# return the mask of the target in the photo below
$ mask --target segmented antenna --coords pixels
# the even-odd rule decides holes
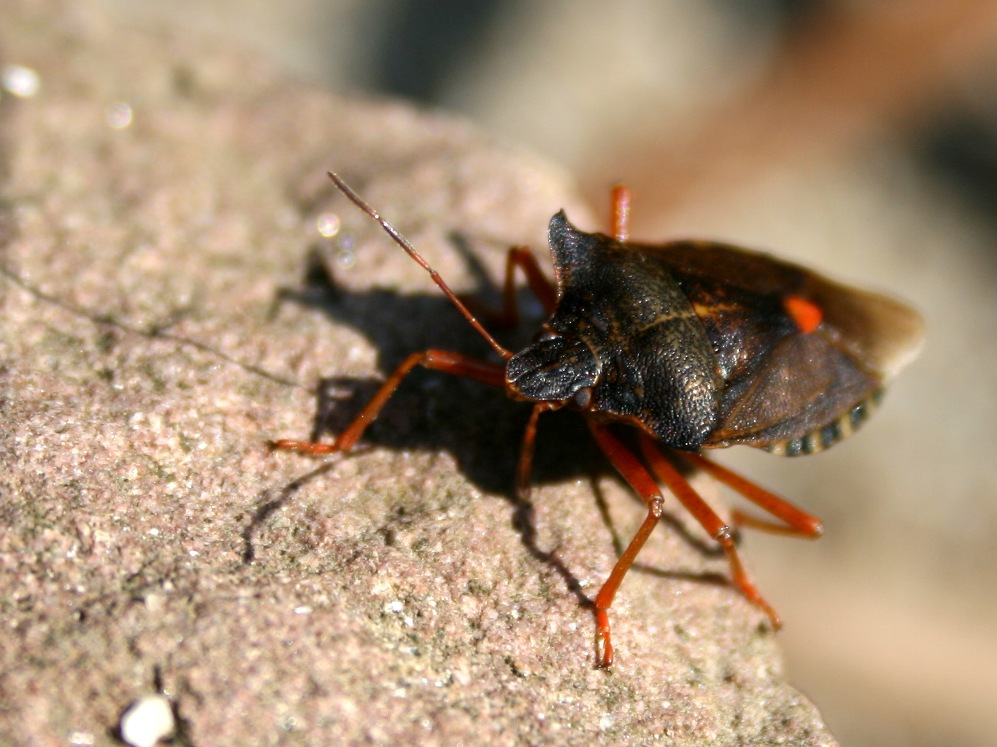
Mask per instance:
[[[372,218],[377,221],[394,242],[403,248],[409,256],[428,272],[435,283],[470,324],[505,361],[511,358],[513,353],[501,345],[484,327],[468,308],[449,287],[439,274],[416,250],[411,243],[359,196],[350,186],[335,173],[327,172],[329,176],[338,189],[358,207]]]

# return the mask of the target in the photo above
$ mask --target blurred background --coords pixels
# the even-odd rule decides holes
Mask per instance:
[[[463,115],[500,140],[534,151],[570,171],[595,208],[606,205],[609,186],[620,180],[634,188],[633,235],[650,241],[689,236],[727,240],[777,253],[854,284],[884,289],[915,304],[927,318],[928,338],[922,356],[895,381],[880,411],[860,435],[819,456],[788,461],[742,448],[723,453],[723,460],[824,518],[827,532],[817,544],[751,534],[743,547],[757,581],[787,622],[781,636],[791,680],[814,700],[843,745],[991,745],[997,730],[997,472],[989,466],[997,440],[997,74],[997,2],[993,0],[550,0],[544,3],[521,0],[158,0],[142,4],[105,0],[128,23],[168,22],[256,49],[292,75],[331,89],[401,97]]]

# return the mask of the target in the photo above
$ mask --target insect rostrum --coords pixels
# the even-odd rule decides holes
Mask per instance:
[[[701,450],[744,444],[788,455],[815,453],[851,434],[874,407],[886,382],[916,354],[923,333],[919,314],[894,300],[831,282],[801,267],[730,245],[690,240],[648,245],[628,241],[629,193],[621,187],[613,191],[613,236],[579,231],[561,211],[550,220],[549,239],[556,283],[547,282],[532,254],[520,246],[509,251],[504,316],[515,318],[513,279],[518,266],[549,314],[533,343],[517,353],[504,349],[405,238],[371,208],[339,176],[329,174],[338,188],[371,217],[420,265],[504,362],[500,363],[435,349],[412,353],[385,382],[360,414],[331,444],[278,440],[275,448],[318,454],[350,451],[406,375],[417,365],[474,379],[504,389],[510,398],[534,405],[520,452],[516,489],[524,498],[529,492],[537,420],[542,413],[567,407],[582,413],[597,444],[647,506],[648,515],[595,598],[597,666],[610,667],[614,658],[608,614],[618,587],[661,515],[664,485],[722,547],[730,563],[734,584],[778,626],[779,619],[744,571],[735,547],[733,530],[710,508],[662,450],[707,472],[780,520],[784,531],[810,537],[821,535],[821,521],[764,489],[702,457]]]

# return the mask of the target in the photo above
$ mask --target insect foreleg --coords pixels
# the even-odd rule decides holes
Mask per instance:
[[[347,452],[354,446],[369,425],[375,420],[386,403],[397,389],[404,378],[417,366],[448,373],[476,380],[497,387],[505,387],[504,366],[449,351],[431,349],[409,355],[393,372],[359,414],[332,443],[315,443],[283,439],[273,442],[272,447],[276,449],[295,451],[318,455],[339,452]]]
[[[522,271],[530,288],[544,307],[544,311],[548,315],[552,314],[557,304],[557,292],[555,287],[543,273],[537,260],[528,247],[522,246],[517,246],[509,249],[507,257],[504,285],[504,304],[503,315],[511,326],[518,322],[518,314],[516,301],[515,270],[518,266]]]
[[[589,420],[590,429],[599,447],[648,508],[648,514],[632,540],[618,560],[609,577],[598,592],[595,603],[597,656],[599,668],[606,668],[612,665],[613,659],[608,611],[623,580],[662,515],[664,499],[654,478],[632,452],[603,426]]]
[[[541,413],[552,411],[555,407],[548,403],[538,403],[533,408],[522,439],[516,474],[516,498],[525,504],[529,502],[532,483],[533,459],[534,454],[538,419]]]
[[[459,295],[460,300],[475,316],[483,318],[491,325],[507,328],[513,328],[519,324],[519,312],[516,294],[516,269],[519,268],[523,273],[530,289],[543,306],[545,315],[551,315],[557,304],[557,289],[543,273],[538,262],[527,246],[516,246],[508,249],[503,287],[503,304],[500,310],[486,308],[476,299]]]

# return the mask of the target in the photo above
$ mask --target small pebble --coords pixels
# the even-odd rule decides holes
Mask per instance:
[[[123,713],[120,723],[120,736],[125,743],[134,747],[153,747],[161,740],[173,735],[175,728],[174,716],[169,700],[164,696],[156,694],[143,697],[137,700]]]

